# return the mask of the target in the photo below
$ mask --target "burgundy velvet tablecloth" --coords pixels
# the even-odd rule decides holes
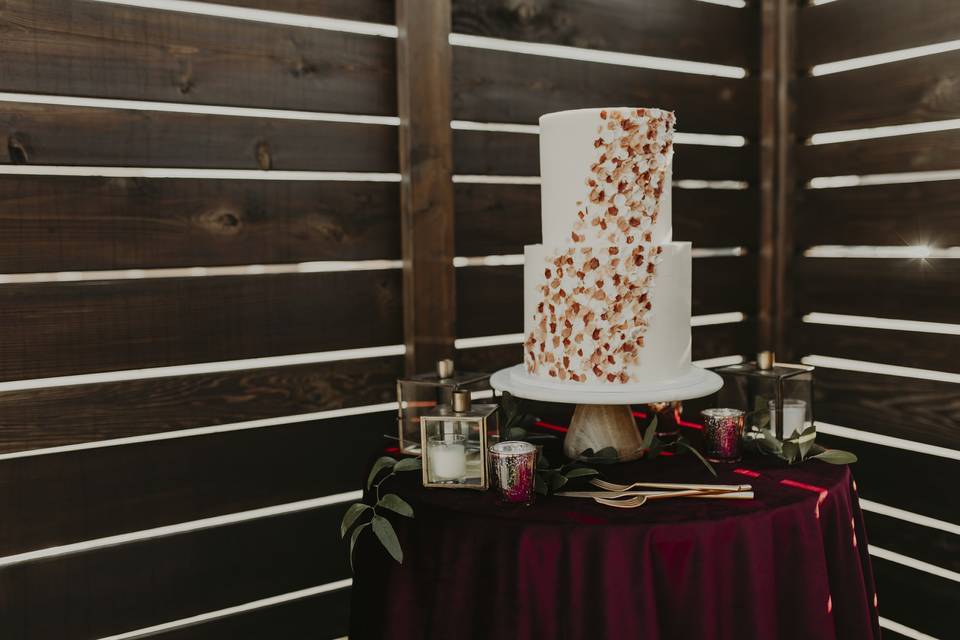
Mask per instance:
[[[873,579],[862,518],[850,469],[817,462],[786,468],[770,468],[748,461],[718,469],[721,483],[752,483],[756,500],[677,500],[653,502],[634,510],[615,510],[583,499],[544,497],[529,507],[500,504],[494,493],[421,488],[418,473],[400,474],[383,487],[404,496],[415,509],[415,519],[394,518],[405,555],[402,566],[391,560],[369,535],[358,542],[349,638],[438,639],[501,638],[589,639],[618,638],[813,640],[876,638],[880,636]],[[604,468],[610,480],[714,481],[695,459],[685,456]]]

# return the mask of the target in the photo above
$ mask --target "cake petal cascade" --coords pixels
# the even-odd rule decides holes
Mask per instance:
[[[599,111],[592,164],[585,168],[585,198],[577,203],[577,214],[566,245],[546,252],[532,328],[525,339],[525,362],[528,372],[565,381],[623,383],[633,382],[635,365],[640,361],[648,320],[652,310],[650,290],[654,285],[663,247],[653,242],[652,227],[656,224],[671,167],[674,113],[655,109],[614,109]]]

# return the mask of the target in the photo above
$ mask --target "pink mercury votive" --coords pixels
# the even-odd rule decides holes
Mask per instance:
[[[503,441],[490,446],[490,454],[493,477],[501,500],[511,503],[532,504],[534,497],[535,474],[537,455],[537,450],[535,446],[527,442],[519,441]]]

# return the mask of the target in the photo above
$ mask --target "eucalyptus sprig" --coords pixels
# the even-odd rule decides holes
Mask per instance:
[[[697,457],[700,461],[713,476],[717,478],[717,473],[709,461],[687,440],[683,436],[678,434],[677,438],[670,442],[665,442],[658,437],[656,431],[658,419],[655,415],[647,427],[643,439],[643,447],[645,451],[645,455],[651,458],[656,458],[662,451],[675,452],[679,447]]]
[[[353,552],[358,537],[365,528],[370,527],[387,552],[400,564],[403,560],[403,552],[392,524],[382,513],[383,509],[405,517],[414,518],[413,508],[395,493],[380,495],[380,486],[398,472],[420,470],[423,464],[419,458],[405,458],[398,461],[385,455],[375,462],[368,476],[366,486],[369,495],[372,489],[375,501],[373,505],[362,502],[351,505],[346,512],[341,523],[341,539],[352,529],[349,548],[351,570],[353,566]],[[384,475],[377,481],[377,477],[388,468],[391,472]],[[358,524],[362,516],[370,516],[367,520]]]
[[[748,446],[765,455],[770,455],[778,458],[789,464],[796,464],[812,459],[816,459],[827,463],[839,465],[856,463],[858,459],[855,454],[840,449],[828,449],[815,443],[816,431],[815,426],[810,426],[801,433],[781,441],[767,430],[760,428],[751,432],[756,436],[751,440],[747,440]]]

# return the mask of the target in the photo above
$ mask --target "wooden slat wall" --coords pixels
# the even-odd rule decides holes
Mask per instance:
[[[745,67],[749,77],[734,79],[464,46],[453,46],[453,116],[455,120],[531,125],[545,112],[602,105],[650,105],[676,110],[680,132],[745,135],[749,142],[743,147],[678,144],[675,155],[673,205],[674,239],[693,241],[695,247],[745,247],[748,255],[735,258],[695,258],[694,263],[694,314],[743,312],[749,315],[744,323],[694,329],[695,358],[749,354],[755,350],[752,315],[756,308],[755,291],[759,220],[757,135],[759,8],[738,9],[691,1],[553,0],[548,2],[453,0],[453,32],[457,34],[629,54],[638,54]],[[540,186],[519,184],[484,184],[470,178],[455,184],[456,255],[470,256],[523,254],[523,246],[540,242]],[[514,266],[472,267],[458,268],[457,336],[462,338],[522,333],[522,269]],[[489,130],[454,130],[454,173],[463,176],[539,176],[537,135]],[[495,368],[519,361],[518,345],[463,349],[459,357],[472,366]],[[747,189],[686,189],[675,186],[681,180],[744,182]]]
[[[64,105],[26,96],[0,104],[0,509],[0,638],[83,639],[122,633],[350,578],[338,521],[361,482],[360,471],[395,419],[388,408],[404,366],[401,354],[326,361],[318,352],[403,344],[401,270],[386,261],[350,270],[350,260],[397,261],[401,256],[398,128],[382,117],[355,124],[290,111],[397,116],[396,45],[394,38],[280,24],[268,13],[249,20],[78,0],[12,0],[0,4],[0,92],[66,96]],[[162,637],[339,637],[346,634],[349,587],[165,633]],[[222,5],[388,24],[395,22],[391,0],[231,0]],[[17,555],[175,524],[180,533],[36,559]],[[283,515],[238,517],[232,524],[199,527],[183,523],[311,500]],[[263,171],[383,173],[386,181],[327,179],[320,173],[271,174]],[[305,359],[232,366],[229,361],[299,355]],[[220,107],[257,107],[268,111],[235,115]],[[346,261],[345,267],[316,271],[316,261]],[[231,268],[229,275],[203,275],[203,268]],[[157,377],[146,369],[184,365]],[[109,379],[54,379],[93,373]],[[266,264],[266,275],[244,269]]]
[[[863,497],[877,503],[958,524],[957,500],[945,489],[960,480],[957,456],[960,421],[960,387],[956,382],[960,319],[960,264],[949,258],[912,259],[803,256],[810,247],[860,245],[901,248],[908,244],[944,248],[960,245],[960,189],[956,180],[910,181],[910,172],[960,170],[957,129],[820,144],[801,144],[797,149],[797,198],[792,228],[791,280],[794,316],[786,319],[793,357],[822,356],[845,359],[817,372],[817,416],[820,421],[854,430],[848,438],[824,437],[828,445],[855,450],[861,459],[853,468]],[[823,75],[808,75],[814,65],[954,40],[960,37],[960,4],[944,0],[904,3],[891,0],[848,0],[799,8],[798,21],[797,139],[803,141],[816,133],[944,120],[960,116],[960,57],[954,51]],[[946,612],[960,604],[958,584],[915,568],[875,558],[880,615],[934,637],[952,637],[957,629]],[[868,535],[873,546],[956,571],[958,536],[937,528],[867,511]],[[830,324],[803,322],[804,314],[827,313],[883,319],[944,323],[947,327],[901,331],[902,325],[866,328],[861,320],[832,319]],[[869,186],[810,188],[807,181],[818,177],[878,175]],[[943,448],[940,453],[911,451],[897,445],[869,443],[877,435]],[[885,184],[884,174],[907,174],[894,184]],[[884,370],[883,364],[926,371]]]

